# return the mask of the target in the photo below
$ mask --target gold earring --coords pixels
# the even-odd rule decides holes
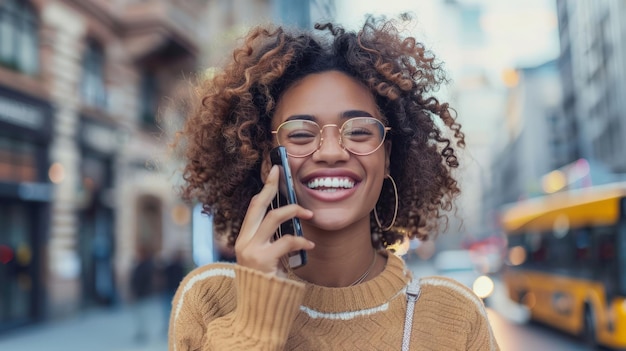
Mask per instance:
[[[387,227],[383,227],[377,213],[376,206],[374,208],[374,216],[379,228],[383,231],[388,231],[392,228],[395,223],[397,215],[398,209],[398,193],[396,184],[394,180],[390,174],[387,174],[386,177],[387,178],[391,181],[394,189],[395,199],[395,206],[393,218],[389,226]]]

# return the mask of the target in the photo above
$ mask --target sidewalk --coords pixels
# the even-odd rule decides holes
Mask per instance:
[[[130,305],[124,305],[109,309],[96,309],[87,311],[76,317],[62,321],[46,323],[20,329],[0,336],[0,350],[39,351],[81,351],[85,350],[94,351],[167,351],[167,337],[164,324],[164,313],[161,299],[155,298],[149,301],[146,310],[148,324],[147,328],[149,335],[143,343],[133,339],[136,326],[136,318]]]

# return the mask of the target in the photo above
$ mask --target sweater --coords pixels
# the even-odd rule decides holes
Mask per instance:
[[[314,285],[303,281],[291,273],[288,278],[267,275],[261,272],[231,263],[215,263],[197,268],[188,274],[181,283],[174,298],[170,320],[169,351],[214,350],[401,350],[407,303],[406,290],[412,277],[403,260],[394,254],[387,254],[387,261],[384,271],[374,278],[355,286],[335,288]],[[410,350],[499,350],[489,323],[483,303],[470,289],[451,279],[434,276],[419,279],[420,293],[415,305],[410,342]]]

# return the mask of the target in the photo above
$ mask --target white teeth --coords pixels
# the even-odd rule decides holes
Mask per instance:
[[[319,190],[330,191],[335,191],[340,188],[349,189],[354,187],[354,181],[348,178],[333,178],[328,177],[324,178],[317,178],[309,182],[308,182],[307,186],[311,189],[324,188]]]

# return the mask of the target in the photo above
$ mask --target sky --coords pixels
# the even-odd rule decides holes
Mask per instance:
[[[482,52],[481,60],[489,60],[486,65],[500,68],[530,66],[539,64],[558,56],[558,27],[555,0],[456,0],[460,3],[480,5],[483,9],[480,24],[485,40],[481,48],[477,48]],[[418,21],[414,31],[419,39],[436,52],[455,56],[454,46],[458,45],[442,25],[446,19],[446,13],[441,11],[444,0],[336,0],[337,20],[349,29],[357,29],[367,13],[386,15],[392,17],[403,12],[411,12]]]

